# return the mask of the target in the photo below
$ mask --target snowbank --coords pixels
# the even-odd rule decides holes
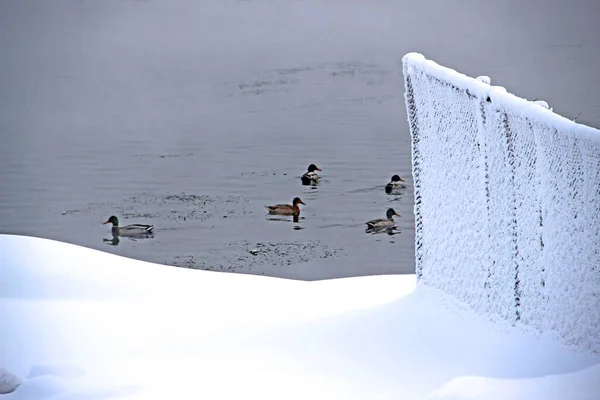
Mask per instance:
[[[554,113],[545,102],[530,102],[507,93],[504,88],[491,86],[489,77],[474,79],[425,59],[421,54],[410,53],[403,58],[407,108],[412,139],[415,198],[417,275],[420,282],[452,294],[489,317],[541,331],[552,331],[565,342],[600,353],[600,213],[600,131],[568,120]]]
[[[380,276],[310,282],[182,269],[142,262],[68,244],[37,238],[0,235],[0,365],[23,381],[11,394],[0,395],[1,400],[37,400],[206,398],[215,399],[247,398],[280,399],[384,399],[471,398],[473,391],[465,382],[475,379],[479,393],[490,387],[510,390],[513,395],[504,399],[532,399],[529,394],[550,382],[560,382],[559,394],[580,393],[584,399],[596,390],[600,377],[600,357],[589,353],[575,352],[547,336],[527,334],[501,324],[490,324],[436,289],[416,285],[415,276]]]
[[[528,399],[563,400],[569,399],[586,400],[597,400],[600,393],[600,365],[596,365],[577,372],[564,375],[554,375],[529,379],[494,379],[471,376],[454,379],[433,393],[429,398],[440,400],[476,400],[480,399],[495,400]],[[564,390],[568,386],[568,391]]]

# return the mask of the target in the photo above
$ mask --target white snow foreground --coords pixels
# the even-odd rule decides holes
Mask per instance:
[[[311,282],[183,269],[142,262],[55,241],[21,236],[0,235],[0,368],[0,386],[11,373],[15,384],[0,400],[157,399],[237,398],[286,399],[596,399],[600,389],[600,358],[592,353],[578,352],[549,337],[524,333],[501,323],[493,324],[452,302],[452,298],[434,289],[416,285],[415,276],[379,276]]]

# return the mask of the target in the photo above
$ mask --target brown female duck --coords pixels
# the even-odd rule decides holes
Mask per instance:
[[[301,210],[300,209],[299,204],[306,204],[298,197],[293,199],[292,205],[286,204],[277,204],[268,206],[264,206],[268,209],[268,213],[274,215],[299,215]]]

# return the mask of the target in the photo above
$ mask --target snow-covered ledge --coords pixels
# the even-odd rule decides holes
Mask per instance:
[[[566,342],[600,353],[600,131],[571,121],[558,115],[544,102],[531,102],[508,93],[501,87],[491,86],[489,77],[471,78],[426,59],[421,54],[409,53],[403,59],[406,104],[412,140],[416,227],[416,273],[420,282],[453,295],[490,318],[506,320],[515,325],[553,332]]]

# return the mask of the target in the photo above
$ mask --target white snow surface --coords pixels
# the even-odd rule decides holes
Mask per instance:
[[[244,398],[283,399],[592,399],[598,393],[600,378],[600,356],[564,345],[548,335],[524,332],[501,322],[493,324],[437,289],[417,284],[415,275],[365,277],[312,282],[184,269],[138,261],[60,242],[22,236],[0,235],[0,366],[23,380],[12,393],[0,395],[0,400],[161,399],[235,399]]]
[[[552,333],[565,343],[600,353],[600,181],[600,131],[571,121],[554,113],[544,101],[531,102],[508,93],[504,88],[493,86],[439,65],[414,52],[403,57],[408,118],[411,131],[415,196],[416,243],[416,272],[419,282],[453,295],[489,319],[506,321],[523,329]]]

